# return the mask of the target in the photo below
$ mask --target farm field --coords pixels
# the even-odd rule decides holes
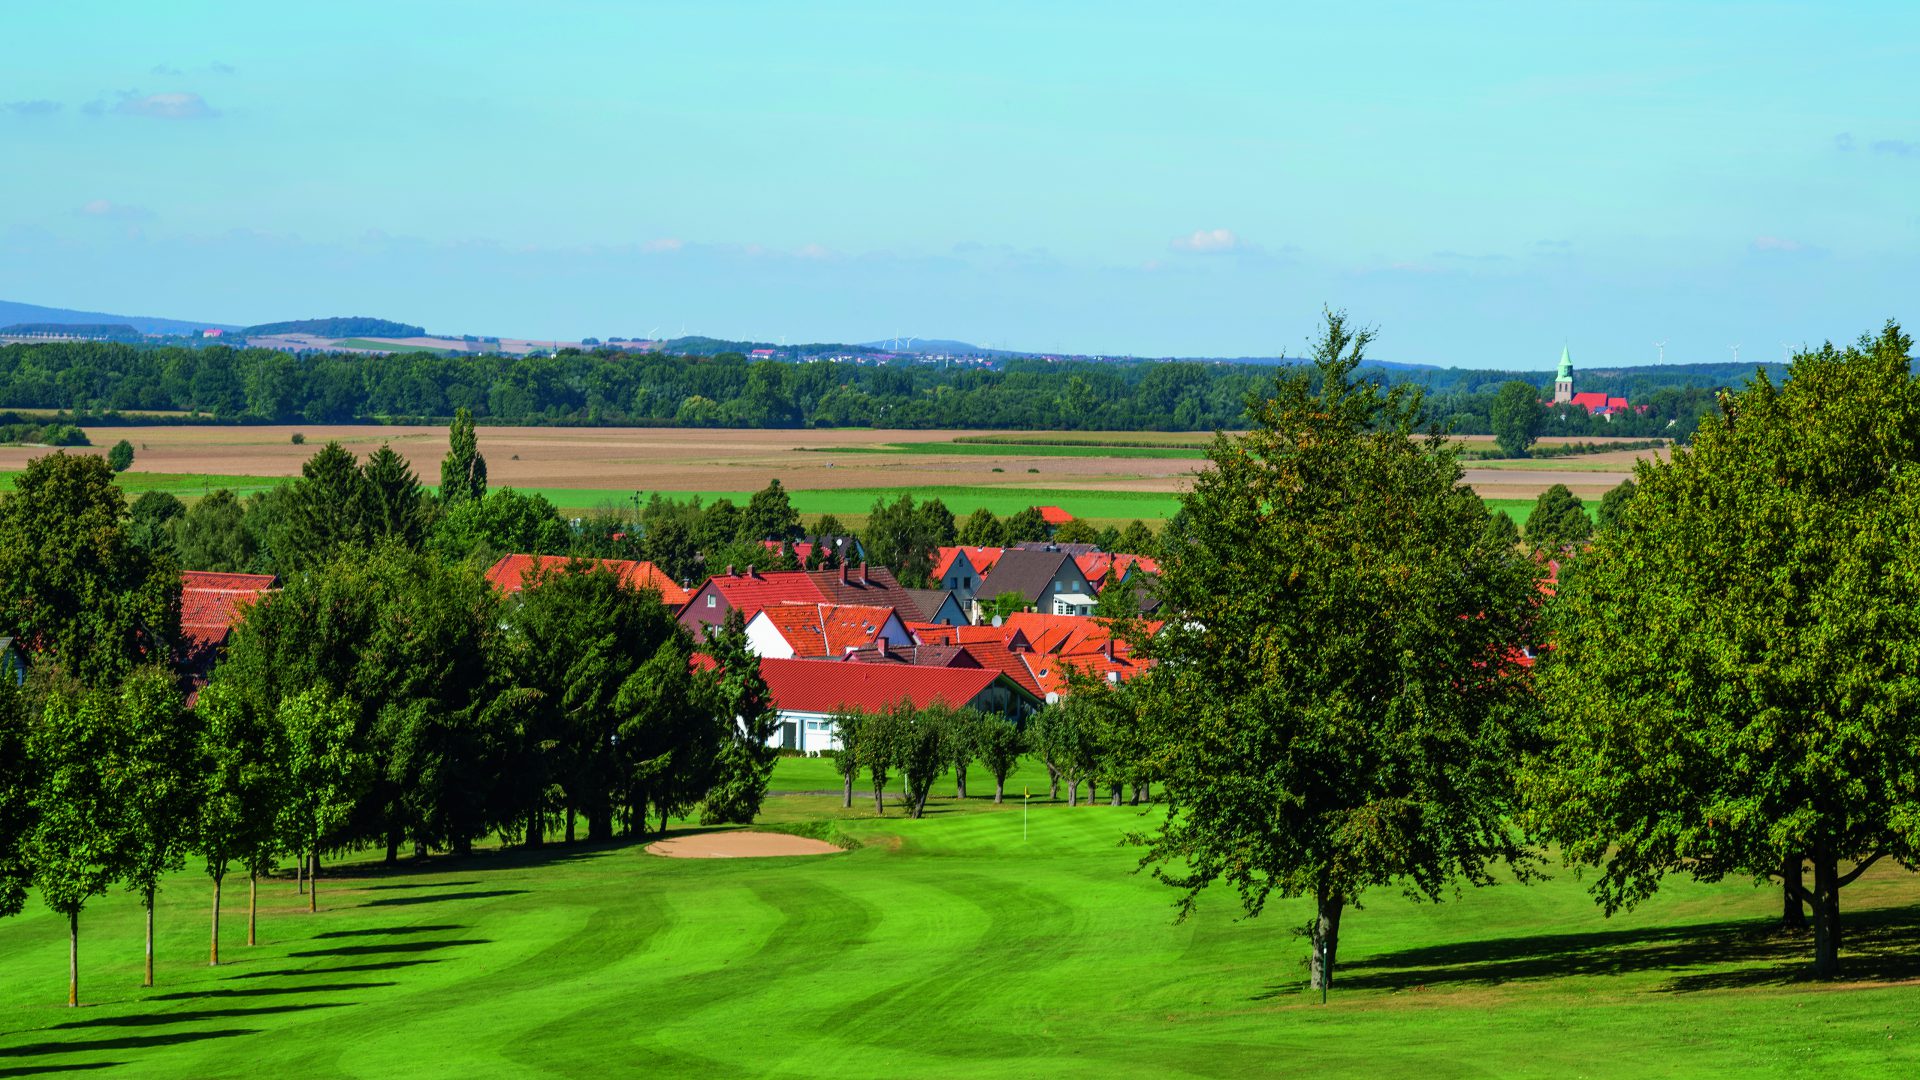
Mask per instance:
[[[1051,502],[1098,523],[1166,517],[1199,461],[1192,433],[1032,432],[485,427],[478,432],[493,484],[542,493],[566,511],[580,512],[639,491],[741,498],[778,475],[805,514],[864,515],[876,498],[903,492],[942,499],[959,515],[984,505],[1000,515]],[[362,456],[389,443],[431,484],[448,445],[445,427],[392,425],[168,426],[92,427],[93,454],[124,437],[136,446],[135,463],[121,478],[127,491],[166,490],[187,498],[224,485],[247,493],[299,474],[301,464],[329,439]],[[1503,506],[1529,504],[1545,487],[1561,482],[1591,501],[1629,475],[1640,452],[1622,451],[1582,457],[1520,462],[1468,462],[1465,480],[1485,497]],[[0,447],[0,482],[47,449],[37,447]],[[1100,441],[1150,443],[1134,447],[1084,445]]]
[[[1248,921],[1226,893],[1209,896],[1189,922],[1173,922],[1172,891],[1138,872],[1122,836],[1151,822],[1139,809],[1035,803],[1025,840],[1021,806],[936,797],[921,822],[818,795],[775,796],[761,819],[770,827],[851,840],[855,850],[813,858],[665,859],[634,842],[481,852],[469,859],[331,866],[313,916],[285,878],[262,883],[261,945],[244,947],[245,880],[228,882],[222,967],[206,966],[207,880],[195,871],[174,875],[160,899],[158,986],[140,990],[140,907],[123,891],[95,900],[82,919],[82,1009],[64,1009],[65,926],[34,899],[23,916],[0,921],[0,1076],[80,1071],[141,1077],[622,1075],[937,1076],[1705,1076],[1909,1075],[1920,1066],[1920,1031],[1911,1008],[1920,895],[1911,875],[1886,867],[1848,889],[1850,981],[1822,988],[1798,983],[1807,943],[1770,934],[1776,894],[1741,883],[1673,884],[1641,909],[1607,921],[1565,871],[1540,885],[1485,888],[1440,905],[1415,904],[1380,889],[1346,919],[1331,1003],[1303,993],[1302,903],[1277,901]],[[783,760],[775,789],[816,789],[828,762]]]

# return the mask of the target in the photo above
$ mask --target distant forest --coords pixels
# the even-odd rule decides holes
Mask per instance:
[[[96,342],[0,346],[0,408],[63,409],[82,416],[161,410],[193,411],[217,422],[323,422],[435,420],[463,407],[494,423],[776,428],[845,427],[1205,431],[1240,426],[1247,396],[1271,385],[1277,371],[1271,366],[1169,361],[1099,362],[1010,361],[998,369],[912,364],[751,361],[735,353],[701,357],[603,350],[565,350],[551,357],[326,354],[298,355],[270,349],[151,347]],[[1608,420],[1571,407],[1552,409],[1543,437],[1615,435],[1685,439],[1713,404],[1715,389],[1744,382],[1753,369],[1707,365],[1640,368],[1578,375],[1577,389],[1613,393],[1647,409]],[[1376,368],[1380,380],[1423,385],[1432,421],[1459,434],[1487,434],[1492,401],[1500,384],[1518,378],[1545,389],[1545,373]]]
[[[370,317],[329,317],[262,324],[244,328],[243,335],[266,336],[285,334],[307,334],[325,338],[376,337],[400,338],[426,336],[423,327]]]

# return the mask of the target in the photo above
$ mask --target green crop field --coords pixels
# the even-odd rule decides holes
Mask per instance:
[[[384,342],[355,338],[334,341],[332,345],[337,348],[350,349],[375,350],[394,353],[444,353],[449,350],[427,346]]]
[[[1901,1076],[1920,1070],[1920,1029],[1913,1006],[1920,891],[1899,869],[1878,870],[1848,890],[1850,983],[1800,984],[1806,941],[1769,933],[1775,894],[1743,884],[1673,884],[1637,911],[1606,921],[1568,874],[1531,886],[1500,885],[1432,906],[1377,889],[1346,917],[1334,992],[1326,1005],[1302,991],[1305,905],[1278,901],[1249,921],[1225,893],[1209,896],[1187,923],[1173,922],[1172,891],[1139,872],[1122,836],[1151,822],[1133,807],[1034,805],[1025,836],[1022,806],[936,798],[920,822],[803,794],[773,798],[763,818],[776,827],[846,838],[856,849],[823,857],[675,860],[648,856],[637,842],[481,852],[470,858],[330,866],[313,916],[285,878],[263,883],[260,946],[244,947],[245,880],[228,879],[222,966],[206,966],[207,879],[191,870],[172,877],[160,899],[157,987],[140,989],[141,921],[136,899],[120,891],[92,903],[81,920],[82,1009],[65,1009],[66,927],[32,897],[23,916],[0,921],[0,1077],[93,1071],[130,1077],[399,1076],[1165,1077],[1282,1075],[1356,1077]],[[775,788],[834,786],[826,763],[783,761]]]

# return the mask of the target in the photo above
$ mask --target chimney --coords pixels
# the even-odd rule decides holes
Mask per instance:
[[[843,560],[838,566],[838,579],[841,586],[847,585],[847,567]]]
[[[727,576],[731,577],[735,576],[735,568],[733,564],[729,564],[727,568]]]
[[[865,586],[868,584],[868,569],[866,561],[862,561],[859,566],[860,585]]]
[[[752,578],[756,576],[754,565],[749,564],[746,569],[746,576]]]

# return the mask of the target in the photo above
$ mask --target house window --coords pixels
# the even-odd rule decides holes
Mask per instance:
[[[1061,580],[1055,580],[1053,584],[1053,590],[1056,592],[1061,592],[1065,591]]]
[[[970,576],[963,577],[963,587],[970,588],[973,586],[973,582]]]
[[[706,606],[709,608],[713,608],[717,606],[717,597],[710,593],[706,598]]]

